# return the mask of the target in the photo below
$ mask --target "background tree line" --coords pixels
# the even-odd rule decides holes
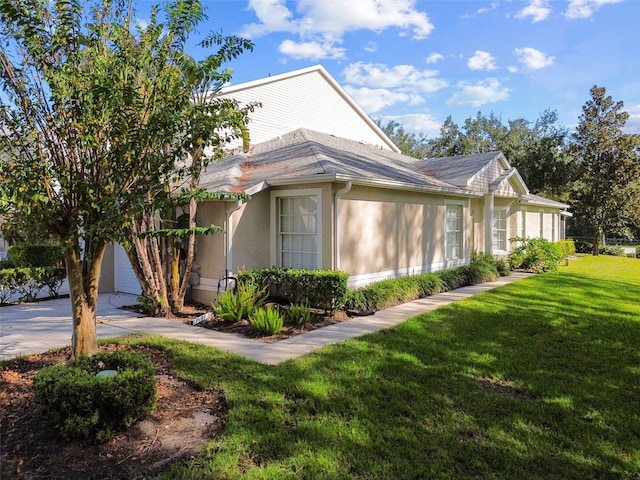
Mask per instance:
[[[443,157],[498,151],[503,153],[512,166],[516,167],[532,193],[569,204],[574,216],[570,223],[570,235],[591,236],[596,254],[603,234],[640,239],[640,135],[626,134],[623,129],[629,117],[622,102],[613,100],[603,87],[594,86],[590,91],[590,97],[582,108],[579,123],[574,132],[559,124],[557,112],[546,109],[534,122],[521,118],[504,122],[492,112],[487,117],[480,112],[466,120],[461,127],[449,116],[442,124],[439,137],[429,138],[422,133],[407,132],[399,122],[391,121],[381,128],[405,154],[416,158]]]

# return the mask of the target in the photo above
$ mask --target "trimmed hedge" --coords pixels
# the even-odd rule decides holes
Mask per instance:
[[[345,308],[349,310],[382,310],[392,306],[411,301],[431,295],[456,289],[462,287],[496,280],[500,275],[497,267],[498,263],[490,255],[474,254],[469,265],[425,274],[397,278],[380,281],[348,292]]]
[[[270,300],[290,304],[307,304],[311,307],[325,310],[327,312],[334,312],[342,307],[346,298],[348,274],[340,271],[286,269],[275,267],[262,269],[241,271],[238,276],[239,282],[251,282],[256,284],[260,289],[265,288]]]
[[[108,441],[119,431],[128,427],[155,409],[156,403],[156,386],[153,365],[149,358],[140,352],[120,350],[112,353],[99,353],[91,357],[82,356],[70,364],[59,364],[43,368],[34,378],[33,387],[39,414],[52,422],[54,430],[63,438],[88,440],[100,442]],[[118,373],[112,376],[98,376],[99,371],[114,370]]]

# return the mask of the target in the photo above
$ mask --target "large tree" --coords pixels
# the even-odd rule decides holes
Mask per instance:
[[[222,160],[226,155],[225,147],[233,140],[241,137],[245,146],[249,144],[248,123],[248,114],[257,104],[240,105],[232,99],[216,96],[222,86],[231,79],[231,69],[221,69],[223,64],[235,58],[245,51],[253,49],[253,44],[242,38],[215,33],[206,38],[201,45],[208,47],[216,46],[218,51],[200,62],[185,54],[180,63],[189,92],[190,101],[184,112],[184,128],[186,135],[180,139],[182,149],[188,154],[185,174],[180,183],[168,186],[162,206],[157,202],[147,211],[132,220],[124,244],[132,266],[142,288],[145,308],[154,315],[178,314],[182,310],[195,255],[195,237],[200,234],[211,234],[222,230],[217,226],[196,226],[197,205],[202,201],[209,199],[219,199],[231,196],[205,192],[198,187],[202,171],[210,162]]]
[[[175,139],[185,135],[183,114],[189,103],[189,90],[181,65],[185,42],[204,14],[198,1],[169,2],[164,9],[152,7],[148,23],[136,26],[132,0],[103,0],[89,3],[78,0],[0,0],[1,42],[0,63],[0,166],[3,182],[0,197],[13,222],[25,229],[55,235],[64,246],[73,316],[72,356],[96,352],[96,312],[101,264],[107,243],[122,240],[122,233],[131,219],[148,211],[155,198],[163,198],[168,185],[180,174],[184,151]]]
[[[626,134],[623,129],[629,116],[623,109],[623,102],[619,101],[615,102],[603,87],[593,86],[590,91],[591,98],[584,104],[577,128],[573,135],[571,148],[576,161],[572,207],[576,220],[591,231],[593,240],[593,254],[598,255],[601,237],[606,233],[619,234],[625,232],[637,219],[640,208],[640,191],[638,184],[640,173],[640,138],[636,135]]]

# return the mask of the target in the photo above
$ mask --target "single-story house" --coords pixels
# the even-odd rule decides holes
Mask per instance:
[[[220,93],[244,103],[259,102],[263,105],[250,114],[251,148],[246,152],[234,144],[227,161],[211,164],[201,178],[201,186],[213,192],[245,193],[249,198],[236,201],[206,201],[199,205],[197,220],[200,225],[216,224],[223,227],[226,233],[198,238],[192,292],[193,299],[208,303],[215,296],[219,278],[232,271],[273,266],[300,268],[339,269],[349,273],[349,285],[353,287],[388,278],[434,271],[466,264],[474,250],[505,256],[510,250],[509,237],[542,237],[555,242],[563,237],[568,205],[531,194],[517,171],[500,152],[444,158],[416,159],[402,155],[397,147],[322,66],[317,66],[228,87]],[[117,246],[105,256],[103,289],[136,293],[140,291],[123,251]]]

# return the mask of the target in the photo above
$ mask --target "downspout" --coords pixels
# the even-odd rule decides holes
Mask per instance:
[[[352,187],[352,182],[348,181],[344,187],[336,192],[334,196],[334,219],[335,223],[334,228],[334,269],[339,270],[341,266],[340,257],[340,216],[339,201],[341,196],[346,193],[350,191]]]
[[[493,250],[493,227],[494,205],[494,191],[490,189],[488,193],[485,195],[484,216],[485,227],[484,236],[484,241],[485,253],[492,254]]]
[[[227,227],[225,232],[226,236],[226,265],[227,275],[233,270],[232,251],[233,225],[232,214],[241,208],[243,204],[243,199],[238,199],[234,207],[226,211],[226,221]]]

